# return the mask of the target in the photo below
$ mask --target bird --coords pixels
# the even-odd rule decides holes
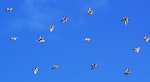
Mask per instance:
[[[94,13],[92,9],[90,8],[89,7],[87,14],[92,15]]]
[[[13,8],[6,8],[6,11],[13,11]]]
[[[150,37],[148,36],[144,36],[144,39],[147,43],[150,39]]]
[[[136,53],[139,53],[140,49],[140,47],[137,47],[133,49]]]
[[[50,32],[52,32],[55,28],[56,27],[52,25],[50,26],[49,27]]]
[[[19,38],[16,37],[12,37],[9,39],[15,41]]]
[[[39,43],[44,42],[46,41],[44,39],[41,35],[38,40]]]
[[[34,69],[33,67],[34,74],[37,74],[39,70],[38,66],[37,68],[36,66]]]
[[[53,65],[51,69],[58,69],[60,67],[57,65]]]
[[[125,72],[124,73],[125,75],[129,75],[131,73],[129,69],[127,68]]]
[[[100,65],[96,64],[91,64],[91,70],[92,70],[98,67]]]
[[[64,16],[61,21],[62,22],[64,23],[68,21],[68,18],[65,16]]]
[[[84,38],[85,42],[90,42],[91,40],[91,38],[85,38],[85,40]]]
[[[129,20],[129,18],[128,17],[124,17],[121,21],[123,21],[125,25],[127,25]]]

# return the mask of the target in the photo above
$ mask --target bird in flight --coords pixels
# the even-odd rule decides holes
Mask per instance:
[[[92,15],[94,13],[92,9],[90,8],[89,7],[87,14]]]
[[[36,66],[34,69],[33,67],[34,74],[38,74],[37,73],[39,70],[38,66],[37,68]]]
[[[123,21],[125,25],[127,25],[129,20],[129,18],[128,17],[124,17],[121,21]]]
[[[13,11],[13,8],[6,8],[6,11]]]
[[[49,29],[51,33],[55,28],[55,26],[51,25],[53,26],[49,26]]]
[[[148,36],[144,36],[144,39],[147,43],[150,39],[150,37]]]
[[[44,38],[41,36],[40,36],[38,40],[38,42],[41,42],[39,43],[44,42],[45,42]]]
[[[96,64],[91,64],[91,70],[92,70],[98,67],[100,65]]]
[[[90,42],[91,40],[91,38],[85,38],[85,40],[84,38],[85,42]]]
[[[17,39],[17,37],[11,37],[10,40],[16,41]]]
[[[64,16],[61,21],[62,22],[64,23],[68,21],[68,18],[65,16]]]
[[[131,73],[129,69],[127,68],[125,72],[124,73],[125,75],[129,75]]]
[[[60,67],[57,65],[53,65],[52,69],[58,69]]]
[[[133,49],[136,53],[139,53],[140,49],[140,47],[137,47]]]

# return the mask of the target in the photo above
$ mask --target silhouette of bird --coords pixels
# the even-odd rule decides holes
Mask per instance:
[[[10,40],[16,41],[17,39],[17,37],[14,37],[10,38]]]
[[[39,70],[38,66],[37,68],[36,66],[34,69],[33,67],[34,74],[37,74]]]
[[[62,22],[64,23],[68,21],[68,18],[65,16],[64,16],[61,21]]]
[[[140,47],[137,47],[133,49],[136,53],[139,53],[140,49]]]
[[[53,26],[49,26],[49,29],[51,33],[55,28],[55,26],[51,25]]]
[[[131,73],[129,69],[127,68],[125,72],[124,73],[125,75],[129,75]]]
[[[124,17],[121,21],[123,21],[125,25],[127,25],[129,20],[129,18],[128,17]]]
[[[98,67],[100,65],[96,64],[91,64],[91,70],[92,70]]]
[[[44,38],[41,36],[40,36],[38,40],[38,42],[41,42],[39,43],[44,42],[45,42]]]
[[[89,8],[87,13],[90,15],[92,15],[94,13],[92,9],[90,8]]]
[[[150,37],[148,36],[144,36],[144,39],[147,43],[150,39]]]
[[[13,8],[6,8],[6,11],[13,11]]]
[[[52,69],[58,69],[60,67],[57,65],[53,65]]]
[[[91,42],[91,38],[85,38],[85,40],[84,38],[85,42]]]

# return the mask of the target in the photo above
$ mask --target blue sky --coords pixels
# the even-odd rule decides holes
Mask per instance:
[[[150,71],[149,70],[150,66],[149,62],[150,56],[150,42],[146,43],[142,38],[146,35],[150,36],[150,26],[149,22],[150,16],[149,6],[150,0],[135,0],[137,1],[129,0],[124,1],[116,0],[94,0],[90,1],[82,0],[39,0],[16,0],[12,1],[8,0],[2,0],[0,4],[1,31],[0,34],[1,40],[0,47],[1,51],[0,64],[1,68],[0,73],[0,81],[5,82],[59,82],[87,82],[91,81],[96,82],[142,82],[150,82],[149,75]],[[130,17],[129,23],[126,27],[122,21],[121,21],[123,17]],[[36,42],[39,36],[43,36],[45,40],[45,43],[40,43]],[[95,69],[91,71],[90,65],[93,63],[97,63],[100,65]],[[131,74],[127,76],[123,74],[127,67],[131,70]],[[59,21],[65,16],[69,17],[69,21],[65,23]],[[87,15],[88,8],[92,8],[95,14],[91,15]],[[32,68],[39,67],[39,71],[37,75],[34,75]],[[55,25],[55,30],[51,33],[48,28],[49,25]],[[136,47],[141,47],[140,53],[135,53],[132,49]],[[51,67],[56,64],[61,67],[57,70],[52,70]],[[11,7],[15,9],[11,12],[7,12],[5,11],[7,7]],[[91,37],[91,42],[88,43],[83,40],[87,37]],[[10,38],[13,37],[18,37],[18,41],[11,41]]]

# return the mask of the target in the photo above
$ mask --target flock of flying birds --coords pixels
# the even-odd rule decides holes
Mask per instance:
[[[130,19],[127,17],[125,17],[120,21],[124,22],[125,25],[127,25]],[[93,64],[91,64],[91,70],[92,70],[98,67],[100,65],[95,63]],[[40,42],[38,43],[45,42],[45,39],[41,36],[40,35],[38,40],[36,41]],[[94,12],[93,11],[90,7],[87,12],[88,15],[93,15]],[[39,70],[39,69],[40,68],[36,67],[32,69],[35,75],[36,74],[37,74]],[[65,16],[64,16],[61,21],[63,23],[67,22],[68,20],[69,19]],[[137,53],[139,53],[140,49],[140,47],[136,47],[132,49]],[[131,73],[129,69],[127,68],[124,73],[125,75],[129,75]],[[144,36],[144,41],[148,42],[149,40],[150,42],[150,37],[148,36]],[[53,25],[48,27],[51,33],[53,30],[54,32],[55,26],[54,27]],[[60,67],[57,65],[53,65],[51,69],[57,69]],[[85,38],[84,41],[87,42],[91,42],[91,38]],[[6,11],[10,12],[13,11],[13,8],[6,8]],[[16,41],[17,39],[17,37],[11,37],[10,40]]]

